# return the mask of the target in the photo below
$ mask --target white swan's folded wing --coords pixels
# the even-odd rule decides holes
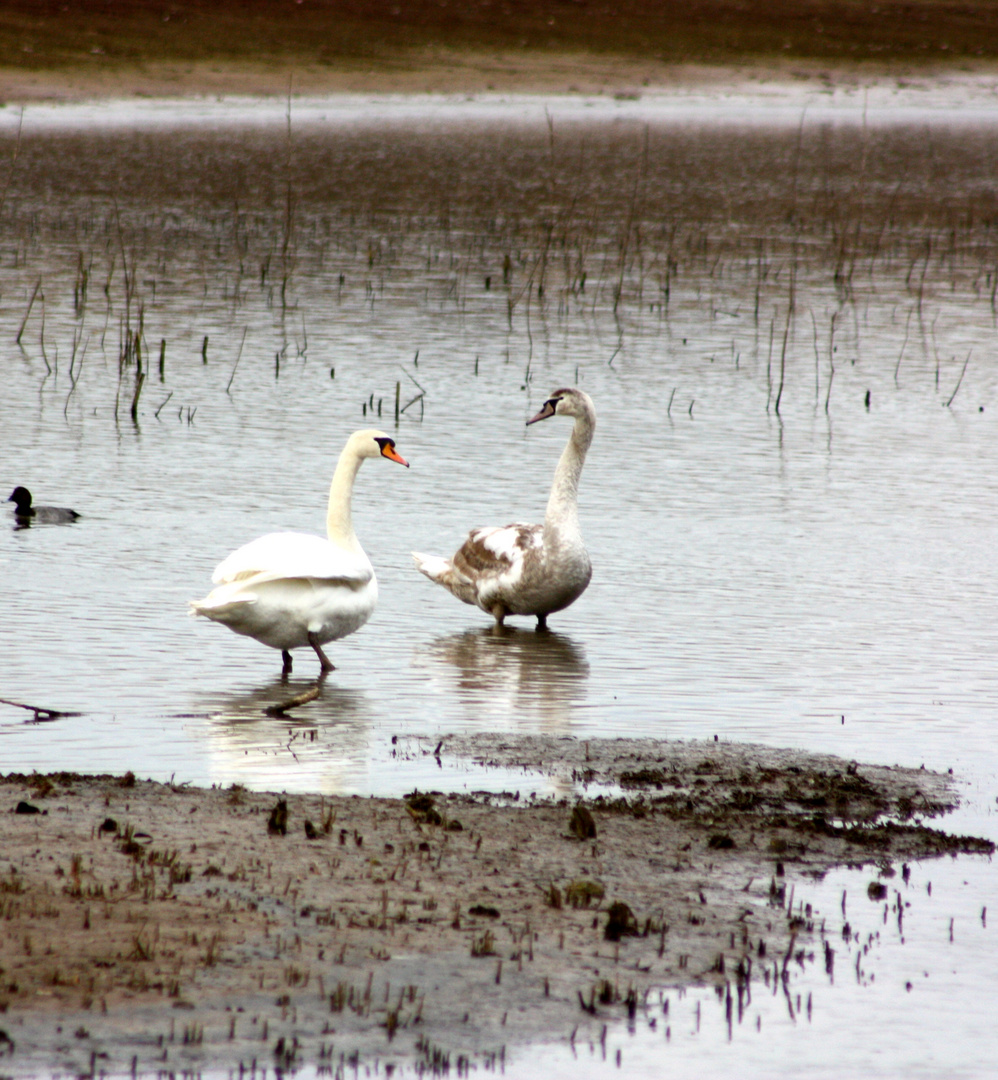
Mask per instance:
[[[217,585],[251,581],[258,583],[288,578],[334,580],[361,587],[373,578],[373,568],[362,551],[354,552],[332,544],[326,539],[310,534],[288,532],[265,535],[239,548],[217,566],[212,577],[213,583]]]

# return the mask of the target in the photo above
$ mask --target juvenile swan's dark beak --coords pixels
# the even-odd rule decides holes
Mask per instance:
[[[551,398],[546,401],[539,412],[525,423],[528,425],[532,424],[555,415],[557,405],[559,398]]]

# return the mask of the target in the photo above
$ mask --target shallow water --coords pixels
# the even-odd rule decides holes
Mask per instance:
[[[742,128],[708,117],[613,113],[593,121],[518,107],[465,119],[425,107],[416,123],[384,102],[382,115],[271,116],[255,124],[70,128],[26,121],[5,189],[0,255],[2,483],[82,513],[79,523],[0,532],[4,700],[78,714],[36,723],[30,710],[0,704],[0,754],[5,770],[123,771],[193,783],[387,794],[424,786],[552,792],[545,778],[476,770],[443,754],[398,753],[392,737],[477,730],[738,740],[827,751],[862,760],[955,770],[967,798],[951,827],[998,838],[993,812],[998,784],[995,583],[998,375],[993,364],[995,272],[993,127],[937,129],[886,122],[874,132],[858,116]],[[347,433],[373,422],[392,432],[412,469],[365,464],[354,495],[355,528],[378,572],[382,600],[369,626],[327,650],[337,666],[316,701],[277,721],[262,709],[312,685],[318,665],[301,651],[286,685],[277,653],[185,613],[227,551],[268,530],[322,531],[328,481]],[[523,619],[505,636],[412,569],[410,549],[449,554],[471,526],[540,519],[567,423],[523,424],[552,388],[576,381],[595,398],[600,421],[581,487],[581,519],[596,571],[588,592],[539,637]],[[796,1025],[779,1024],[758,1065],[807,1053],[831,1076],[837,1062]],[[841,993],[839,1024],[896,1007],[892,997]],[[995,890],[993,867],[961,859],[971,910]],[[952,1051],[965,1076],[996,1036],[977,1029]],[[993,977],[960,954],[968,1001]],[[959,988],[933,985],[925,1012],[945,1016]],[[901,1021],[880,1076],[907,1060]],[[885,943],[885,968],[913,951]],[[134,421],[130,414],[139,369],[145,374]],[[122,343],[138,331],[140,361]]]

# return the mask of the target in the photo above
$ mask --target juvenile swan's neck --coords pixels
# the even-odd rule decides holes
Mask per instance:
[[[553,530],[566,534],[579,535],[577,496],[580,476],[595,429],[595,416],[590,408],[584,413],[577,416],[570,436],[557,465],[545,517],[545,531]]]
[[[327,537],[331,542],[343,547],[361,550],[353,528],[351,512],[351,499],[355,478],[363,460],[349,441],[341,454],[330,486],[327,513]]]

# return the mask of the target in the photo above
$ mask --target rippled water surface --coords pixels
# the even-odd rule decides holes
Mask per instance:
[[[484,730],[754,741],[945,770],[959,775],[967,803],[952,826],[995,837],[998,610],[998,374],[994,362],[998,243],[993,127],[799,119],[773,128],[602,111],[593,121],[537,107],[461,120],[460,110],[396,114],[384,111],[227,122],[61,130],[56,123],[5,130],[0,250],[1,482],[83,514],[74,526],[8,527],[1,535],[0,753],[5,770],[105,770],[276,789],[393,794],[419,786],[547,790],[543,779],[484,773],[431,755],[395,755],[392,736]],[[268,530],[322,531],[329,480],[346,435],[373,422],[391,432],[412,469],[366,463],[354,494],[355,527],[381,581],[379,610],[363,631],[327,649],[336,666],[317,700],[278,720],[262,712],[315,682],[316,659],[299,651],[290,683],[280,682],[280,654],[185,612],[225,553]],[[523,425],[551,389],[574,382],[592,394],[600,420],[581,486],[581,521],[596,571],[587,593],[538,637],[527,619],[497,637],[483,614],[459,603],[413,570],[410,549],[449,554],[471,526],[541,519],[567,422]],[[963,1076],[998,1045],[981,1031],[954,1049]],[[974,910],[995,886],[992,867],[963,860]],[[783,1057],[824,1052],[780,1026]],[[951,988],[921,1007],[945,1016]],[[23,705],[72,713],[46,723]],[[907,1058],[892,1048],[885,1074]]]

